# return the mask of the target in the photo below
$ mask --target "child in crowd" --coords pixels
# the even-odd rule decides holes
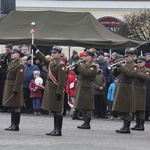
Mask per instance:
[[[36,114],[40,114],[41,106],[42,95],[42,91],[44,88],[45,87],[41,84],[37,84],[35,81],[36,79],[40,77],[40,71],[34,71],[34,73],[33,71],[34,77],[33,81],[32,79],[29,85],[30,93],[30,97],[32,100],[33,108],[35,116]],[[42,79],[41,77],[40,79]]]
[[[116,85],[118,81],[118,79],[117,78],[113,78],[113,83],[111,83],[108,89],[107,99],[108,101],[108,110],[110,113],[110,119],[113,120],[114,118],[114,112],[112,112],[112,109],[114,97],[115,93]]]

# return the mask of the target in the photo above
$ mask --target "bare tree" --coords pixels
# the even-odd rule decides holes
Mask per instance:
[[[150,38],[150,9],[143,9],[145,10],[140,10],[137,12],[133,12],[130,14],[125,14],[124,16],[125,22],[121,24],[120,28],[121,29],[117,32],[123,35],[124,36],[134,39],[143,40],[143,41],[145,40],[149,40]]]

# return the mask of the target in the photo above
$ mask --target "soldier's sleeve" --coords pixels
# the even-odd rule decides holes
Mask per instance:
[[[77,69],[77,71],[81,74],[82,74],[87,77],[93,77],[91,76],[96,75],[97,71],[97,69],[96,65],[92,65],[87,69],[80,65],[79,66]]]
[[[145,81],[149,79],[150,78],[150,74],[149,70],[144,71],[146,72],[142,72],[138,71],[136,74],[136,78],[137,77],[142,80]]]
[[[133,67],[133,70],[132,70],[128,68],[124,65],[121,65],[119,69],[120,71],[128,77],[131,78],[129,77],[134,77],[137,71],[135,69],[135,72]]]
[[[20,65],[20,68],[19,66],[16,73],[16,77],[13,89],[12,91],[14,91],[19,92],[22,85],[24,79],[25,69],[23,65]]]
[[[40,61],[47,65],[48,65],[50,61],[49,61],[41,51],[38,51],[35,55]]]

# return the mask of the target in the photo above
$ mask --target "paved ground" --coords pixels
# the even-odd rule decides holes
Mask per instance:
[[[90,130],[81,130],[76,128],[76,126],[81,124],[83,121],[73,120],[68,116],[64,117],[63,132],[63,137],[56,137],[46,136],[45,133],[53,129],[53,118],[51,115],[45,116],[43,115],[39,116],[22,114],[21,118],[20,131],[16,132],[4,131],[4,129],[10,125],[10,113],[0,113],[0,150],[150,150],[150,122],[146,122],[145,127],[147,129],[143,132],[139,132],[135,131],[130,134],[118,134],[114,131],[122,126],[122,121],[105,119],[93,119],[91,123],[92,129]],[[135,123],[133,120],[132,127]]]

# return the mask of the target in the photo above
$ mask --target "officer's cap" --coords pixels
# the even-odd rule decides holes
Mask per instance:
[[[13,53],[17,53],[21,55],[21,51],[17,49],[14,49],[10,52]]]
[[[87,50],[85,54],[85,56],[90,56],[94,57],[95,53],[94,55],[93,51],[89,50]]]
[[[146,59],[142,57],[141,57],[137,59],[137,63],[146,62]]]
[[[145,53],[145,56],[150,55],[150,53]]]
[[[127,57],[131,55],[134,55],[135,49],[135,48],[130,47],[132,48],[127,48],[125,51],[125,55],[123,56]]]
[[[51,52],[52,53],[58,53],[56,52],[61,53],[62,52],[62,48],[60,47],[54,46]]]

